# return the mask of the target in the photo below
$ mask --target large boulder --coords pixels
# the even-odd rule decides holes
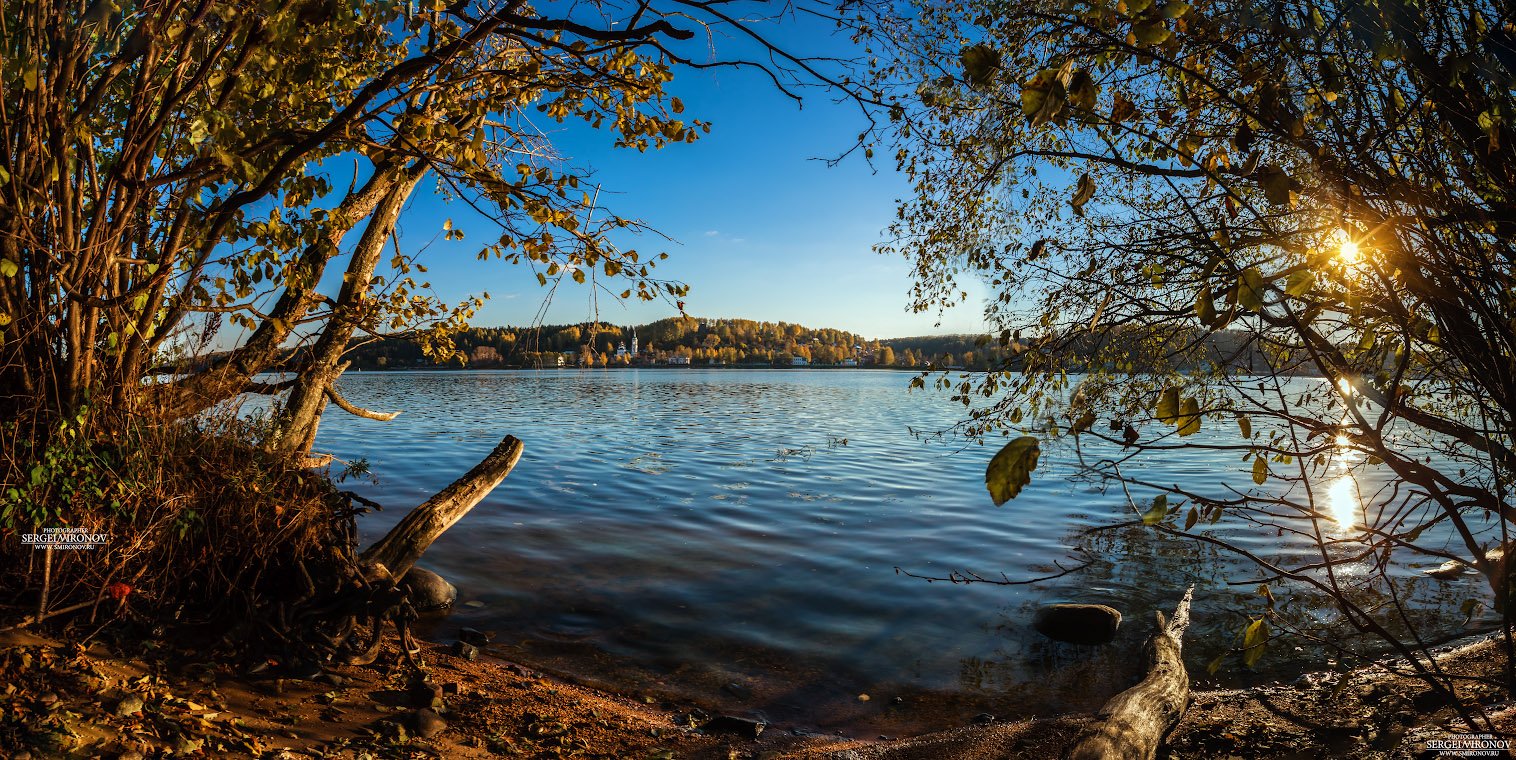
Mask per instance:
[[[1108,643],[1114,638],[1122,619],[1121,613],[1108,605],[1064,603],[1045,606],[1037,612],[1033,624],[1035,630],[1053,640],[1068,643],[1091,645]]]
[[[434,572],[418,567],[412,567],[401,580],[400,587],[406,591],[413,608],[419,611],[433,611],[447,609],[453,605],[459,595],[456,587]]]

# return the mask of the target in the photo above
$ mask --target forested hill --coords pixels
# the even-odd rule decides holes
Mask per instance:
[[[453,335],[458,357],[440,365],[425,356],[414,342],[393,337],[363,346],[348,354],[356,369],[404,369],[443,366],[481,368],[584,366],[839,366],[919,368],[926,367],[981,370],[1002,366],[1007,352],[985,335],[940,335],[871,340],[849,331],[753,320],[682,317],[634,326],[588,323],[531,327],[471,327]],[[1241,343],[1242,334],[1222,331],[1200,338],[1211,348],[1213,358],[1248,366],[1257,360]]]
[[[531,327],[471,327],[453,335],[460,357],[443,366],[496,367],[600,366],[668,364],[792,365],[801,359],[805,364],[859,366],[877,363],[882,358],[892,365],[898,359],[881,343],[847,331],[788,323],[733,319],[678,317],[635,326],[588,323]],[[354,350],[349,356],[357,369],[374,369],[437,366],[413,343],[400,339],[385,339]]]

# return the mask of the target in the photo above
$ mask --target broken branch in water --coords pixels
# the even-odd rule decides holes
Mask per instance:
[[[971,571],[952,571],[946,576],[930,576],[917,574],[896,566],[894,569],[897,574],[930,582],[942,581],[959,584],[985,583],[1004,586],[1027,585],[1055,579],[1081,570],[1091,565],[1096,560],[1092,558],[1075,567],[1066,568],[1057,561],[1053,563],[1061,572],[1036,578],[1015,580],[1002,573],[1000,579],[987,578]]]
[[[524,447],[520,439],[507,435],[493,451],[467,473],[422,504],[413,509],[381,539],[362,553],[361,558],[364,562],[381,564],[396,579],[402,578],[432,543],[483,499],[509,474],[521,457]]]

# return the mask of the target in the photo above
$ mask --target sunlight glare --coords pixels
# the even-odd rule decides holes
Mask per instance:
[[[1339,257],[1344,263],[1350,265],[1355,264],[1360,260],[1361,252],[1359,245],[1351,239],[1345,239],[1342,243],[1339,250]]]
[[[1351,476],[1343,476],[1333,483],[1328,489],[1328,506],[1333,519],[1339,530],[1345,532],[1352,531],[1355,527],[1360,509],[1360,499],[1356,483]]]

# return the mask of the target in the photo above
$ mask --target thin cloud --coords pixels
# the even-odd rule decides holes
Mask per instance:
[[[720,232],[717,230],[709,230],[704,233],[704,237],[716,237],[720,235]]]

